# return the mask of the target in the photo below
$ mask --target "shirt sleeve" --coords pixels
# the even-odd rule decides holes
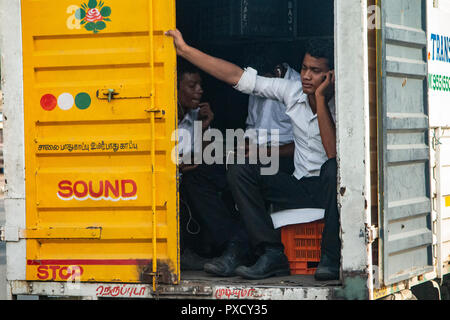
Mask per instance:
[[[239,91],[246,94],[258,96],[264,98],[278,101],[283,103],[288,109],[298,101],[302,93],[302,86],[300,81],[295,81],[276,78],[269,78],[258,76],[256,70],[251,68],[246,68],[239,82],[234,88]]]

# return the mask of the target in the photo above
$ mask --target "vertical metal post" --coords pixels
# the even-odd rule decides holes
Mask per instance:
[[[336,72],[336,125],[338,156],[338,207],[340,211],[342,249],[341,250],[342,275],[343,285],[335,295],[347,299],[357,299],[364,300],[369,298],[369,293],[372,282],[371,265],[371,246],[364,241],[367,225],[370,225],[371,207],[370,163],[369,86],[369,73],[367,19],[367,0],[349,0],[343,1],[335,0],[335,50]],[[360,119],[356,123],[353,119]]]
[[[153,290],[156,291],[157,273],[157,239],[156,216],[156,176],[155,168],[156,162],[155,155],[156,157],[155,149],[156,145],[155,140],[155,112],[150,112],[151,116],[151,168],[152,172],[151,176],[152,190],[152,241],[153,250],[152,261],[153,285]],[[154,60],[154,46],[153,35],[154,31],[153,20],[153,0],[149,0],[149,36],[150,44],[149,48],[150,54],[151,79],[151,83],[150,104],[151,102],[150,110],[154,110],[155,106],[155,74],[154,69],[155,65]]]

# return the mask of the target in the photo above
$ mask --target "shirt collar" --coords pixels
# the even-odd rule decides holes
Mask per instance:
[[[301,88],[302,92],[298,100],[299,103],[306,103],[309,107],[309,103],[307,94],[304,93],[302,89]]]
[[[196,110],[192,110],[185,114],[184,118],[180,121],[183,122],[187,122],[191,124],[195,121],[197,120],[198,116],[199,109],[194,109]]]
[[[304,99],[304,103],[306,104],[306,108],[309,114],[309,120],[310,122],[315,120],[316,118],[317,120],[317,113],[315,114],[313,113],[308,99],[306,94],[304,94],[305,98]]]

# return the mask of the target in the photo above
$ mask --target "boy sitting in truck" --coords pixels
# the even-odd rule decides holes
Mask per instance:
[[[280,171],[275,175],[262,175],[259,167],[252,165],[237,165],[229,168],[228,180],[253,250],[259,257],[255,264],[246,267],[248,252],[247,246],[231,243],[221,258],[216,259],[211,263],[215,264],[217,273],[226,276],[236,274],[247,279],[259,279],[290,274],[289,264],[285,254],[279,230],[275,230],[266,206],[267,201],[287,207],[296,208],[325,208],[325,225],[322,238],[321,260],[314,276],[318,280],[339,280],[340,261],[339,212],[337,206],[337,162],[334,93],[334,53],[332,41],[320,40],[312,41],[308,46],[303,60],[301,72],[301,81],[291,81],[283,79],[259,77],[255,69],[249,68],[244,70],[233,64],[206,54],[186,44],[179,30],[169,30],[166,35],[173,37],[177,54],[218,79],[227,83],[242,92],[280,101],[286,106],[286,113],[291,119],[294,130],[295,148],[295,170],[293,176]]]
[[[293,128],[289,117],[284,111],[286,107],[279,101],[259,97],[254,95],[249,96],[248,116],[246,122],[246,131],[244,135],[248,144],[253,144],[261,147],[268,146],[269,150],[266,152],[270,153],[270,148],[274,147],[278,147],[279,163],[279,169],[284,172],[291,174],[294,172],[294,152],[295,148],[294,143]],[[300,74],[292,68],[286,63],[279,63],[269,72],[265,73],[265,77],[273,77],[291,80],[300,80]],[[277,138],[273,139],[271,132],[277,132]],[[250,149],[247,144],[247,157]]]
[[[225,166],[217,164],[210,165],[202,164],[192,164],[191,159],[194,155],[195,144],[194,137],[194,128],[196,120],[201,122],[201,132],[207,131],[215,117],[208,102],[202,102],[203,93],[202,80],[199,70],[192,65],[181,60],[178,64],[178,127],[180,138],[178,148],[180,159],[189,160],[178,165],[181,175],[180,191],[181,201],[181,242],[182,246],[181,265],[182,270],[203,270],[204,263],[208,261],[207,257],[221,254],[238,222],[232,212],[233,206],[226,203],[222,195],[226,190],[227,184]]]

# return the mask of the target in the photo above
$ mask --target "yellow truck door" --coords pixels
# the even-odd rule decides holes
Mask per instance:
[[[115,282],[133,283],[150,282],[158,275],[157,281],[171,284],[179,282],[177,195],[176,166],[171,157],[175,142],[170,139],[176,127],[176,56],[171,39],[164,35],[164,31],[175,28],[175,0],[22,0],[26,180],[26,228],[20,235],[27,240],[27,280],[50,281]]]

